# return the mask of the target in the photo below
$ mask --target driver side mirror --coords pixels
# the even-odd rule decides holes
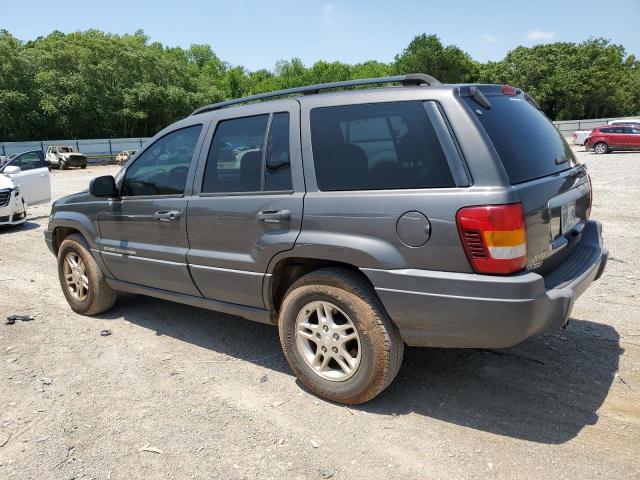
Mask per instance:
[[[119,197],[119,194],[114,177],[109,175],[97,177],[91,180],[89,188],[91,195],[98,197]]]
[[[3,173],[6,175],[13,175],[17,174],[21,172],[21,168],[17,166],[12,166],[10,165],[5,168],[4,167]]]

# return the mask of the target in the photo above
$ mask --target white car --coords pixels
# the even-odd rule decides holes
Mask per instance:
[[[87,165],[87,156],[79,152],[75,147],[60,145],[52,145],[47,148],[45,156],[46,161],[48,161],[50,165],[59,169],[67,169],[70,167],[78,167],[85,169]]]
[[[0,168],[0,225],[17,225],[26,222],[28,204],[33,205],[49,202],[51,198],[51,188],[49,168],[44,159],[41,151],[29,151],[14,156]]]
[[[636,125],[640,126],[640,119],[636,118],[628,118],[630,119],[625,119],[611,120],[607,121],[608,125],[620,125],[618,124]]]
[[[581,145],[586,146],[585,144],[586,140],[589,136],[591,134],[592,130],[578,130],[573,133],[573,137],[572,142],[575,145]]]

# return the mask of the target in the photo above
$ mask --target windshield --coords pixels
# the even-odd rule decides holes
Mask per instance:
[[[464,97],[465,101],[480,121],[491,140],[502,162],[512,184],[519,183],[550,175],[574,167],[577,163],[571,149],[563,137],[544,114],[520,96],[486,95],[492,105],[490,109],[479,108],[478,104],[470,97]]]

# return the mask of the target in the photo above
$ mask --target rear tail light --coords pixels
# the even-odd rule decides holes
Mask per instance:
[[[476,273],[497,274],[510,274],[524,269],[527,261],[527,249],[526,226],[521,202],[516,204],[464,207],[457,212],[456,219],[461,240],[470,263]]]

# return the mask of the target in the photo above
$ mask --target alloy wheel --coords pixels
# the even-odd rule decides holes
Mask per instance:
[[[82,259],[76,252],[70,252],[65,256],[64,263],[64,277],[66,282],[66,286],[69,292],[74,299],[81,302],[87,298],[89,291],[89,284],[88,277],[84,261]]]
[[[354,324],[347,314],[335,305],[326,301],[313,301],[304,306],[299,313],[296,320],[296,345],[299,353],[310,368],[318,375],[324,379],[337,382],[346,380],[355,374],[360,364],[361,356],[361,350],[360,337]]]

